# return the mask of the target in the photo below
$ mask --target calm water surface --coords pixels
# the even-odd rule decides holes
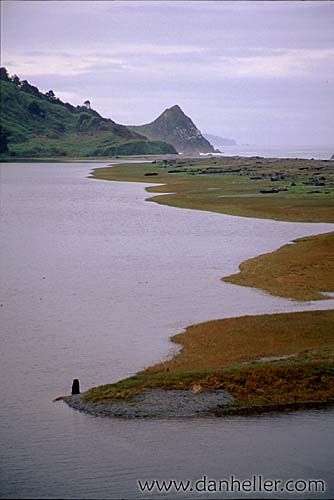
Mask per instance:
[[[333,307],[333,301],[300,303],[272,297],[258,291],[222,283],[219,277],[235,272],[241,260],[272,250],[297,237],[332,230],[334,225],[287,223],[228,216],[161,206],[143,201],[146,195],[143,185],[90,180],[86,178],[93,164],[5,164],[1,166],[1,362],[0,367],[1,389],[1,497],[131,498],[138,497],[136,480],[142,478],[199,478],[205,475],[219,479],[231,474],[242,479],[258,474],[271,478],[322,478],[327,480],[327,492],[323,497],[332,498],[334,490],[330,474],[334,464],[330,428],[333,424],[334,412],[328,411],[270,417],[206,420],[125,421],[96,418],[75,412],[62,403],[51,403],[56,395],[68,393],[73,378],[80,378],[83,389],[127,376],[171,354],[174,349],[167,338],[189,324],[214,318],[271,312]]]
[[[229,156],[238,155],[247,157],[254,156],[261,156],[265,158],[295,158],[312,159],[329,160],[334,153],[334,146],[329,145],[327,146],[312,147],[308,146],[295,146],[285,147],[279,146],[273,147],[254,145],[236,145],[232,146],[225,146],[218,149],[221,149],[224,155],[231,155]]]

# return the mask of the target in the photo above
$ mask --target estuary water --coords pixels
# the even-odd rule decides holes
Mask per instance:
[[[240,262],[253,256],[270,251],[298,237],[334,230],[332,224],[288,223],[238,217],[162,206],[144,201],[147,196],[144,185],[132,183],[117,183],[87,179],[90,170],[104,164],[70,163],[14,163],[1,165],[1,286],[0,293],[1,345],[0,373],[1,387],[0,426],[1,440],[0,497],[5,498],[139,498],[138,479],[200,479],[204,476],[220,480],[232,475],[242,480],[257,474],[273,479],[323,478],[327,488],[320,498],[334,497],[334,483],[330,475],[334,467],[333,439],[330,432],[334,419],[334,411],[317,411],[266,417],[180,420],[143,420],[131,421],[97,418],[75,412],[61,402],[53,403],[53,398],[70,392],[72,378],[80,378],[82,390],[125,377],[172,354],[175,348],[167,339],[190,324],[216,318],[253,314],[333,307],[334,300],[303,303],[272,297],[262,292],[221,282],[220,278],[236,271]],[[156,491],[141,495],[146,498],[159,498],[165,495]],[[174,492],[176,498],[189,498],[195,495]],[[230,498],[243,496],[240,492],[227,494]]]

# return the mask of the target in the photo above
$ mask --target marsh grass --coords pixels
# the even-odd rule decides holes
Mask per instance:
[[[316,361],[305,361],[266,363],[238,366],[222,369],[214,369],[168,372],[161,372],[154,374],[146,374],[127,379],[120,382],[91,389],[84,396],[85,400],[95,403],[104,403],[118,400],[131,401],[136,394],[148,389],[179,390],[192,390],[193,386],[199,386],[204,390],[213,390],[224,389],[233,395],[235,399],[234,405],[250,405],[299,402],[306,401],[327,401],[334,400],[334,366],[332,361],[324,359]]]
[[[330,297],[324,296],[323,292],[334,292],[334,233],[329,233],[294,240],[294,244],[288,244],[273,252],[255,257],[240,264],[238,273],[223,278],[223,281],[238,285],[260,288],[274,295],[291,298],[298,300],[323,300]]]
[[[287,221],[306,222],[334,222],[334,161],[291,159],[258,159],[234,157],[222,157],[220,158],[190,159],[177,159],[173,165],[164,166],[163,162],[120,165],[94,170],[92,177],[98,179],[137,182],[154,183],[159,185],[146,188],[148,192],[156,195],[147,200],[162,204],[184,208],[190,208],[234,215]],[[262,194],[261,190],[274,187],[280,191],[272,194]],[[276,181],[270,180],[278,172],[283,174],[283,179]],[[309,183],[319,179],[320,186],[314,186]],[[151,178],[144,175],[148,173],[158,174]],[[218,169],[221,173],[212,173]]]
[[[248,316],[211,321],[188,327],[186,331],[173,337],[173,341],[182,345],[181,351],[171,359],[148,368],[134,376],[116,383],[93,388],[85,394],[85,399],[94,402],[103,402],[130,398],[146,389],[183,390],[191,390],[194,385],[199,385],[204,389],[210,390],[223,389],[229,391],[236,399],[236,405],[242,405],[316,400],[323,401],[334,399],[334,365],[333,361],[334,345],[333,329],[334,325],[334,311],[308,311],[308,312],[253,316]],[[289,354],[293,357],[272,361],[260,361],[263,356],[283,356]]]
[[[334,311],[309,311],[305,312],[275,314],[229,318],[192,325],[172,338],[182,349],[171,359],[155,365],[125,380],[92,389],[85,394],[86,400],[95,402],[129,399],[143,390],[157,388],[168,390],[175,389],[191,390],[194,385],[210,390],[225,389],[235,397],[237,406],[334,400]],[[305,160],[273,160],[241,158],[208,158],[199,160],[176,160],[176,173],[168,173],[168,167],[155,163],[120,165],[110,168],[97,169],[92,173],[95,179],[159,183],[146,189],[158,195],[147,200],[162,204],[237,215],[291,221],[334,222],[334,204],[333,189],[334,183],[333,162]],[[231,283],[262,288],[272,294],[304,300],[325,298],[320,292],[333,292],[333,263],[334,235],[330,233],[309,238],[303,238],[272,253],[260,256],[241,264],[239,273],[223,279]],[[314,189],[309,183],[320,174],[326,181]],[[274,186],[283,190],[272,194],[261,194],[260,190]],[[270,177],[278,171],[284,174],[282,180],[272,182]],[[210,173],[210,167],[221,168],[221,173]],[[151,178],[144,174],[153,172],[159,174]],[[270,358],[266,362],[260,358]]]

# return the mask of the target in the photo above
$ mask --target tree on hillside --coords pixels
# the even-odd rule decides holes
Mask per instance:
[[[49,90],[49,91],[45,93],[45,95],[48,99],[53,100],[56,98],[55,94],[53,90]]]
[[[64,106],[71,112],[73,112],[75,109],[75,107],[69,103],[67,102],[63,104],[65,105]]]
[[[9,75],[7,69],[5,67],[1,67],[0,70],[0,80],[5,81],[10,81]]]
[[[20,86],[21,84],[19,77],[17,75],[13,75],[11,78],[11,80],[16,86]]]
[[[9,132],[2,127],[0,127],[0,153],[7,153],[8,151],[8,146]]]
[[[39,95],[39,89],[36,87],[32,85],[26,80],[25,80],[21,82],[21,89],[25,92],[36,95]]]

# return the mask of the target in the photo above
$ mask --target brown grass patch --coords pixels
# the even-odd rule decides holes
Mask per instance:
[[[329,355],[334,354],[334,311],[309,311],[303,312],[274,314],[221,319],[202,323],[190,326],[183,332],[172,337],[173,342],[180,344],[183,348],[171,359],[148,368],[144,373],[154,373],[167,370],[171,371],[222,368],[268,356],[299,355],[309,352],[312,356]]]
[[[326,401],[334,399],[334,367],[332,362],[311,362],[290,365],[280,364],[249,368],[242,370],[235,370],[211,376],[215,388],[222,388],[233,394],[239,404],[245,405],[283,403],[289,403],[299,401]]]
[[[239,285],[260,288],[272,294],[302,300],[317,300],[326,298],[319,292],[334,292],[334,233],[329,233],[295,240],[294,244],[283,245],[279,250],[250,259],[239,265],[240,272],[236,274],[223,278],[223,281]]]
[[[94,388],[87,392],[84,397],[87,401],[98,402],[105,402],[122,399],[128,399],[144,390],[157,388],[167,390],[177,389],[190,391],[197,387],[206,390],[224,389],[230,392],[236,399],[236,406],[247,406],[268,404],[319,401],[334,401],[334,365],[333,361],[334,345],[334,311],[309,311],[304,312],[222,319],[188,327],[186,331],[173,337],[173,341],[182,345],[181,351],[172,359],[149,368],[127,379]],[[295,355],[291,358],[274,361],[255,361],[260,358],[271,356],[283,356],[288,354]]]

